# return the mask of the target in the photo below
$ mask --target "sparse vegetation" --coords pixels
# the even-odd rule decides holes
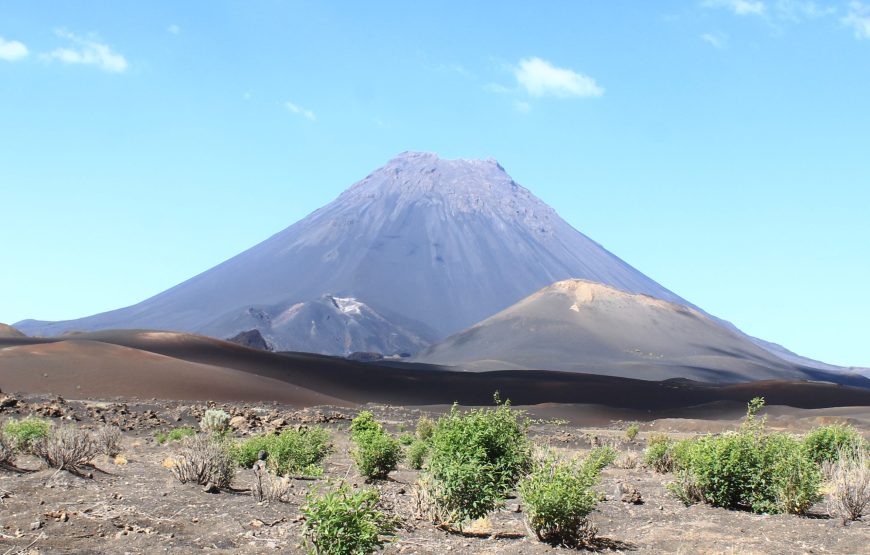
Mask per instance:
[[[385,479],[390,472],[396,470],[403,457],[401,446],[399,442],[383,430],[378,422],[376,427],[369,427],[359,428],[353,436],[355,447],[353,451],[353,457],[361,474],[369,479]]]
[[[417,439],[408,447],[407,456],[409,467],[415,470],[419,470],[422,469],[424,462],[429,450],[429,446],[427,442]]]
[[[332,451],[329,432],[321,428],[286,429],[280,434],[264,434],[252,437],[237,444],[232,450],[234,458],[241,467],[251,468],[262,450],[266,453],[266,463],[275,474],[282,476],[290,474],[309,476],[319,476],[322,472],[321,463]]]
[[[211,434],[189,436],[183,440],[181,449],[174,455],[170,469],[174,476],[182,483],[193,482],[204,486],[211,485],[217,488],[229,488],[235,473],[235,463],[225,442]]]
[[[252,495],[257,502],[286,502],[291,492],[292,483],[288,477],[284,476],[276,476],[268,471],[265,467],[255,465],[254,479],[251,488]]]
[[[837,460],[840,452],[852,452],[867,449],[867,443],[856,429],[850,426],[842,424],[833,424],[816,428],[804,438],[803,445],[809,457],[818,464],[828,461],[833,462]]]
[[[410,446],[415,440],[415,435],[408,433],[402,433],[399,437],[399,442],[404,446]]]
[[[351,490],[345,483],[322,492],[312,488],[301,511],[304,519],[303,538],[309,553],[336,555],[360,555],[372,553],[382,548],[395,533],[397,521],[378,509],[380,498],[379,493],[372,489]]]
[[[680,478],[671,488],[685,502],[701,501],[727,508],[742,508],[761,513],[804,513],[820,496],[819,491],[821,476],[819,468],[807,455],[801,443],[792,436],[782,433],[766,433],[763,420],[756,419],[756,413],[763,405],[763,400],[755,399],[749,404],[746,420],[738,431],[716,436],[707,436],[691,442],[676,458]]]
[[[539,461],[528,476],[520,482],[519,488],[525,507],[527,521],[539,540],[553,544],[571,547],[577,547],[594,535],[595,531],[587,517],[597,504],[598,494],[591,489],[598,481],[603,464],[612,454],[598,451],[591,454],[583,462],[571,461],[561,461],[551,456]]]
[[[115,457],[121,452],[121,431],[117,426],[103,425],[96,430],[94,434],[97,446],[100,452],[110,457]]]
[[[503,503],[504,497],[531,465],[531,445],[526,436],[528,421],[523,413],[511,409],[509,401],[501,404],[496,394],[497,408],[460,412],[456,405],[444,416],[438,420],[432,437],[427,472],[422,482],[430,515],[433,519],[449,525],[461,525],[465,521],[482,517]]]
[[[218,409],[211,409],[206,410],[200,421],[200,426],[201,430],[209,433],[224,434],[229,428],[230,415],[225,411]]]
[[[626,438],[630,441],[634,441],[638,434],[640,429],[638,424],[632,423],[626,430]]]
[[[427,441],[432,437],[435,427],[435,421],[427,416],[423,416],[418,419],[416,426],[415,434],[418,440]]]
[[[870,458],[864,448],[842,448],[833,462],[828,463],[827,474],[830,487],[830,492],[828,504],[832,516],[840,517],[844,523],[851,520],[857,520],[870,513]]]
[[[172,442],[179,441],[187,437],[195,435],[196,431],[190,427],[181,427],[170,430],[169,432],[157,431],[154,435],[155,439],[159,444],[163,444],[167,442]]]
[[[10,440],[13,450],[20,452],[31,452],[35,442],[47,438],[51,428],[51,424],[46,420],[30,417],[20,420],[8,420],[4,426],[4,430],[6,437]]]
[[[13,465],[13,462],[15,453],[12,442],[7,438],[4,430],[0,427],[0,468],[5,467],[9,467]]]
[[[674,455],[674,442],[666,434],[656,434],[649,437],[647,441],[647,447],[644,451],[644,463],[650,468],[659,473],[665,473],[672,472],[675,466]]]
[[[62,469],[74,472],[79,472],[81,466],[87,464],[102,450],[93,434],[84,429],[68,425],[64,425],[52,428],[47,437],[34,440],[31,450],[34,455],[41,459],[51,468]]]

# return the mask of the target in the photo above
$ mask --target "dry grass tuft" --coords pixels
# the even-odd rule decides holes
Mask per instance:
[[[830,485],[830,495],[828,501],[829,512],[834,516],[841,517],[844,523],[851,520],[857,520],[870,512],[870,461],[865,450],[860,448],[852,450],[840,450],[838,460],[825,465],[825,473]]]

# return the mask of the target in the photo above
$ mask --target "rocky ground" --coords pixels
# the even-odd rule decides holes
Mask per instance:
[[[463,535],[441,531],[418,514],[414,493],[418,472],[403,466],[387,480],[368,484],[357,474],[349,453],[348,427],[355,410],[327,407],[299,410],[280,405],[220,404],[232,416],[236,436],[300,425],[320,425],[331,431],[335,449],[326,462],[323,479],[295,480],[288,503],[257,504],[247,491],[254,477],[251,470],[238,471],[231,491],[204,493],[201,487],[177,482],[165,465],[178,444],[158,445],[153,433],[184,425],[194,426],[209,405],[172,402],[73,401],[0,395],[0,419],[34,414],[87,427],[109,422],[123,430],[123,453],[114,460],[101,455],[82,476],[42,468],[36,458],[19,457],[16,469],[0,470],[0,553],[126,553],[195,552],[238,553],[305,552],[300,545],[301,520],[299,509],[309,488],[330,479],[345,479],[357,487],[374,487],[381,491],[384,508],[400,517],[403,525],[386,553],[503,553],[510,554],[567,552],[541,543],[526,531],[521,499],[509,499],[504,509],[466,528]],[[808,518],[789,515],[764,516],[697,505],[686,507],[665,491],[670,476],[657,474],[637,463],[647,435],[657,429],[680,435],[724,428],[727,423],[672,420],[644,423],[635,441],[626,440],[624,422],[587,426],[561,421],[537,421],[530,430],[535,443],[572,453],[583,452],[600,443],[614,444],[622,453],[617,465],[605,469],[599,489],[606,497],[591,516],[600,534],[587,549],[611,552],[674,553],[866,553],[870,542],[870,520],[844,524],[827,516],[822,502]],[[368,406],[390,431],[412,430],[418,417],[444,409]]]

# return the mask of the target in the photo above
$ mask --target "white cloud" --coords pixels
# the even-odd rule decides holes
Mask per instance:
[[[774,6],[777,14],[780,18],[794,22],[798,22],[802,19],[814,19],[834,14],[836,12],[836,8],[829,6],[822,6],[811,0],[778,0]]]
[[[751,15],[764,15],[766,8],[765,3],[760,0],[703,0],[702,6],[710,8],[722,8],[727,9],[740,16]]]
[[[728,41],[728,36],[722,33],[717,32],[715,33],[705,33],[699,36],[703,41],[718,49],[723,49],[727,47]]]
[[[517,111],[523,113],[528,113],[531,109],[531,105],[527,102],[518,100],[514,102],[514,106]]]
[[[59,29],[55,34],[60,37],[67,39],[74,44],[75,48],[59,48],[43,56],[44,58],[58,60],[65,63],[72,64],[95,65],[106,71],[122,73],[129,67],[127,61],[123,56],[112,51],[109,46],[89,38],[83,38]]]
[[[176,24],[172,24],[167,27],[167,32],[171,33],[172,34],[177,35],[181,33],[181,27]]]
[[[870,5],[857,1],[852,1],[849,5],[849,11],[847,15],[840,20],[842,24],[852,29],[856,39],[870,39]]]
[[[294,102],[287,101],[284,106],[291,112],[302,116],[312,121],[316,121],[316,115],[310,110],[305,109],[293,103]]]
[[[598,97],[604,95],[604,89],[599,86],[593,78],[568,69],[559,68],[544,60],[536,57],[521,59],[519,65],[513,69],[518,83],[530,95],[536,97],[546,96],[569,97]]]
[[[29,52],[26,46],[21,42],[12,40],[8,41],[0,37],[0,60],[11,61],[15,61],[20,60],[28,56]]]

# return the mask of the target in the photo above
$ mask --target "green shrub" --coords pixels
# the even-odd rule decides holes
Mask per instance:
[[[403,457],[401,446],[398,441],[383,431],[369,431],[359,433],[355,439],[356,446],[353,452],[354,459],[361,474],[370,479],[384,479],[392,471],[396,470]]]
[[[304,520],[302,536],[309,553],[336,555],[360,555],[372,553],[382,548],[395,533],[397,521],[378,510],[379,494],[376,490],[366,489],[354,490],[343,484],[322,493],[312,488],[306,499],[306,503],[301,509]]]
[[[167,442],[172,442],[179,441],[190,436],[195,435],[196,431],[190,427],[179,427],[166,432],[159,431],[154,433],[155,440],[160,444],[163,444]]]
[[[267,465],[277,475],[296,474],[315,476],[322,474],[321,463],[332,451],[329,432],[321,428],[302,428],[300,429],[288,429],[279,434],[264,434],[252,437],[234,445],[233,456],[239,466],[251,468],[258,458],[260,451],[265,451]]]
[[[838,460],[839,452],[843,450],[852,451],[867,448],[867,444],[859,432],[851,426],[840,424],[834,424],[826,426],[818,427],[814,429],[804,438],[803,445],[809,457],[818,464],[825,462],[834,462]]]
[[[552,544],[570,547],[577,547],[593,534],[593,529],[586,516],[595,508],[599,495],[590,488],[598,482],[602,462],[608,459],[601,453],[594,452],[581,463],[575,462],[563,462],[551,457],[537,464],[529,475],[519,483],[519,491],[522,497],[528,523],[539,539]]]
[[[684,501],[703,501],[713,505],[728,508],[743,508],[759,513],[804,513],[820,496],[821,473],[817,465],[811,460],[800,442],[790,435],[782,433],[765,433],[763,421],[755,420],[755,414],[760,407],[757,403],[750,403],[747,419],[738,431],[716,436],[706,436],[687,443],[675,458],[679,471],[678,480],[671,488]]]
[[[640,428],[639,428],[638,424],[631,424],[626,430],[626,436],[629,441],[633,441],[637,436],[639,432]]]
[[[673,451],[674,443],[667,435],[661,434],[657,434],[650,437],[647,442],[647,447],[644,451],[644,463],[658,473],[665,473],[674,471],[675,462]]]
[[[356,439],[361,434],[369,432],[383,432],[383,426],[375,420],[373,414],[369,411],[362,411],[352,420],[350,429],[352,439]]]
[[[416,439],[409,447],[407,451],[407,459],[410,467],[415,470],[421,470],[429,449],[427,442]]]
[[[482,517],[502,503],[505,495],[515,486],[519,478],[531,467],[531,447],[526,435],[528,420],[523,413],[511,409],[509,401],[501,405],[496,396],[497,408],[473,410],[461,413],[455,404],[450,412],[438,420],[430,442],[430,454],[425,482],[429,499],[433,506],[433,515],[449,524],[457,523]]]
[[[609,446],[603,446],[591,450],[584,461],[584,465],[594,470],[596,474],[615,461],[618,456],[618,452],[613,448]]]
[[[229,428],[230,415],[224,411],[219,409],[208,409],[204,414],[200,421],[200,428],[205,432],[221,434],[225,433]]]
[[[31,452],[36,442],[45,439],[49,436],[51,425],[47,420],[29,417],[22,420],[11,420],[6,423],[4,427],[5,434],[10,441],[14,450],[21,452]]]
[[[423,416],[418,419],[416,427],[416,438],[422,441],[426,441],[430,439],[435,429],[435,421],[429,417]]]
[[[402,433],[399,437],[399,442],[404,446],[409,446],[415,441],[415,437],[413,434],[407,433]]]

